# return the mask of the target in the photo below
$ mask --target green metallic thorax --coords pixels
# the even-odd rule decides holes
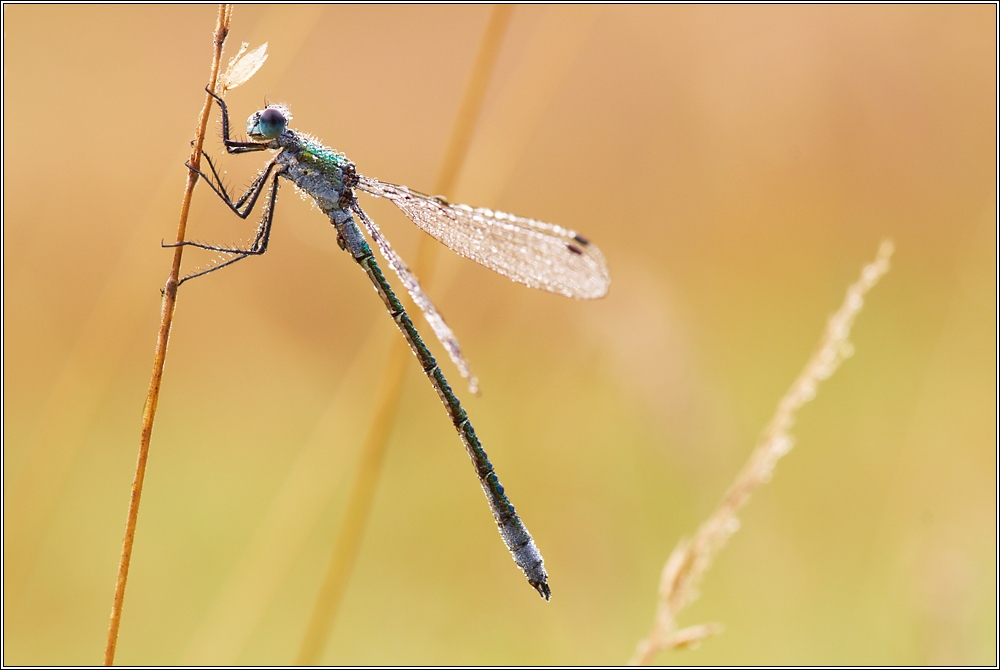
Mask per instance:
[[[309,136],[299,135],[301,151],[299,159],[312,165],[331,178],[341,182],[342,169],[349,161],[343,154],[335,151]]]

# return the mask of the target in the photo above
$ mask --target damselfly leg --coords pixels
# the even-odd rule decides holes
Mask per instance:
[[[205,155],[218,186],[204,173],[186,164],[189,169],[197,173],[211,188],[216,195],[238,216],[243,219],[248,218],[270,178],[270,192],[265,204],[261,219],[253,240],[248,248],[228,247],[207,244],[194,241],[186,241],[161,245],[165,247],[189,246],[233,255],[234,257],[212,267],[192,273],[184,277],[178,282],[178,286],[189,280],[205,275],[231,265],[250,256],[259,256],[266,252],[272,225],[278,187],[278,178],[282,168],[275,169],[277,162],[271,161],[243,195],[234,202],[226,191],[211,160]]]

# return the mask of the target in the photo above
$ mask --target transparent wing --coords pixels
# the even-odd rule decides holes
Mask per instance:
[[[470,392],[479,395],[478,380],[472,374],[469,366],[461,351],[456,338],[420,285],[416,277],[391,247],[376,225],[354,200],[351,208],[358,215],[369,234],[380,250],[383,256],[399,277],[417,306],[422,310],[425,318],[463,377],[467,379]]]
[[[372,195],[389,199],[420,228],[457,253],[520,283],[569,297],[581,299],[599,298],[607,294],[610,278],[605,259],[597,247],[575,232],[552,224],[487,209],[451,204],[439,197],[431,197],[401,186],[390,184],[359,175],[358,189]]]

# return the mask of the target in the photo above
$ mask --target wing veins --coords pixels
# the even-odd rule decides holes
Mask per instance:
[[[606,263],[599,249],[574,231],[551,224],[488,209],[449,203],[442,198],[427,195],[396,185],[361,176],[356,187],[365,193],[390,200],[417,226],[457,253],[520,283],[536,288],[579,299],[599,298],[607,293],[610,280]]]

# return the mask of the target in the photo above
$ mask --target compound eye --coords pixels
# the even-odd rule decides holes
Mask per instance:
[[[261,135],[267,138],[272,139],[278,136],[284,131],[287,124],[287,119],[278,109],[270,107],[262,111],[258,123]]]
[[[287,128],[288,118],[280,109],[273,107],[269,107],[264,110],[255,113],[248,119],[247,126],[247,130],[251,139],[258,140],[270,140],[278,137]]]
[[[261,115],[261,122],[269,127],[274,126],[282,126],[285,124],[286,120],[283,114],[276,108],[266,108]]]

